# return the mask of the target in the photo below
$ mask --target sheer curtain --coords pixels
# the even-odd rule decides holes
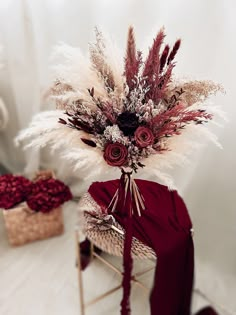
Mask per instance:
[[[223,304],[227,303],[232,308],[236,308],[234,299],[236,292],[236,250],[235,171],[236,167],[235,156],[235,142],[236,128],[233,120],[236,113],[236,109],[233,91],[236,48],[235,35],[236,28],[234,7],[234,0],[187,1],[127,0],[114,1],[102,0],[34,0],[5,0],[0,2],[0,44],[3,48],[3,58],[4,68],[0,70],[0,94],[8,108],[10,118],[6,129],[0,132],[0,162],[12,171],[19,172],[26,168],[28,172],[36,169],[40,164],[49,165],[57,168],[61,177],[67,179],[71,177],[68,167],[58,157],[43,153],[22,152],[20,148],[14,148],[13,138],[21,128],[26,127],[33,114],[41,110],[49,108],[42,100],[42,93],[50,81],[49,58],[53,46],[60,41],[79,47],[86,53],[88,41],[92,39],[94,26],[98,25],[113,35],[120,47],[124,49],[128,24],[133,24],[135,28],[139,47],[146,49],[155,33],[164,24],[168,35],[167,41],[172,42],[180,36],[184,39],[178,58],[177,74],[191,76],[195,78],[211,79],[223,84],[227,92],[226,96],[218,96],[213,101],[222,105],[230,119],[225,128],[211,127],[216,133],[224,149],[220,150],[209,144],[192,156],[192,165],[175,171],[176,181],[186,201],[192,216],[196,232],[195,238],[197,258],[201,263],[199,282],[204,283],[204,271],[209,276],[209,269],[215,276],[205,288]],[[222,294],[221,289],[210,291],[209,286],[216,287],[217,283],[226,288]],[[83,191],[88,183],[84,184],[78,179],[78,191]],[[75,174],[79,179],[79,174]]]

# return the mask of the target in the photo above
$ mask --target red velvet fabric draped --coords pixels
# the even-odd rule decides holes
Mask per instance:
[[[167,187],[153,182],[142,180],[135,180],[145,200],[146,210],[142,212],[142,216],[132,216],[132,235],[147,245],[154,249],[157,256],[157,264],[154,279],[153,286],[150,297],[150,301],[151,315],[190,315],[191,301],[193,281],[194,263],[194,250],[191,232],[192,224],[185,204],[176,191],[169,191]],[[103,209],[107,208],[119,184],[119,179],[105,182],[95,182],[89,187],[89,192],[93,198]],[[126,226],[126,218],[122,210],[113,214],[118,222],[123,226]],[[123,292],[127,295],[129,288],[127,282],[123,282]],[[209,313],[207,309],[198,315],[217,314],[215,313]],[[126,314],[130,314],[128,306]]]

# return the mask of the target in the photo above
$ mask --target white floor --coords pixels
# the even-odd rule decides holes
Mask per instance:
[[[79,307],[79,299],[77,279],[77,271],[75,267],[75,245],[74,228],[76,221],[76,204],[71,202],[64,209],[65,229],[65,233],[61,236],[42,241],[36,242],[16,248],[10,247],[7,240],[2,215],[0,218],[0,312],[1,315],[76,315],[80,314]],[[116,286],[119,282],[119,277],[111,271],[106,269],[95,260],[84,273],[85,293],[85,298],[89,299],[94,297],[110,287]],[[119,304],[121,297],[121,292],[117,292],[103,301],[87,309],[86,315],[113,314],[119,314]],[[133,314],[149,314],[148,303],[148,299],[139,288],[133,288],[133,295],[136,302],[133,307]],[[119,266],[120,260],[113,258],[113,262]],[[151,273],[150,276],[145,278],[144,282],[152,278]]]
[[[75,246],[74,229],[76,222],[76,204],[72,202],[66,205],[64,209],[65,229],[65,233],[61,236],[15,248],[9,246],[7,240],[2,215],[0,217],[0,315],[79,315],[79,299],[77,279],[77,271],[75,267]],[[109,288],[116,286],[119,282],[119,277],[113,272],[107,269],[95,260],[84,273],[85,293],[86,299],[89,299]],[[115,315],[119,314],[119,305],[121,298],[121,292],[117,292],[112,295],[101,302],[87,309],[86,315]],[[137,315],[141,315],[150,314],[149,309],[148,297],[137,287],[133,287],[132,292],[132,314]],[[206,290],[209,277],[206,270],[203,270],[201,283],[206,283]],[[147,276],[143,277],[143,281],[150,287],[153,274],[151,273]],[[217,297],[225,292],[222,289],[212,292],[212,298]],[[195,299],[195,309],[206,303],[200,299]],[[120,260],[116,258],[111,258],[116,265],[120,264]],[[227,292],[226,302],[229,297],[234,292]],[[136,270],[140,269],[140,264],[137,264]],[[233,282],[231,290],[235,289]],[[235,306],[234,300],[230,306]],[[223,314],[227,315],[227,313],[221,312]]]

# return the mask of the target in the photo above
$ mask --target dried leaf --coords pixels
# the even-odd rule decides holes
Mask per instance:
[[[80,139],[86,144],[92,147],[96,147],[96,143],[93,141],[88,139],[82,138]]]

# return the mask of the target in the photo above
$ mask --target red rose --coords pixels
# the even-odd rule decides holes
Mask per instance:
[[[33,184],[32,193],[28,196],[27,201],[28,206],[33,210],[42,212],[46,213],[58,207],[64,203],[72,198],[72,195],[68,187],[62,182],[52,178],[47,179],[43,179],[38,181]]]
[[[26,197],[31,191],[32,187],[32,183],[27,179],[21,176],[16,176],[9,174],[4,175],[0,176],[0,208],[9,209],[24,201],[25,201]]]
[[[153,144],[154,142],[154,136],[152,132],[148,127],[141,126],[136,130],[134,135],[137,146],[141,148],[144,148],[148,146]]]
[[[117,142],[115,143],[110,143],[106,145],[104,153],[104,158],[107,163],[112,166],[123,166],[127,163],[128,151],[126,147],[122,144]]]

